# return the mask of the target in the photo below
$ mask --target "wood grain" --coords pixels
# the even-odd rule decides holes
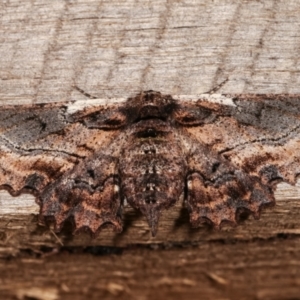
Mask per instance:
[[[262,2],[252,1],[237,2],[229,0],[220,2],[164,1],[139,2],[135,0],[91,1],[61,1],[51,2],[44,0],[36,2],[16,1],[2,2],[2,14],[0,31],[1,43],[0,49],[1,81],[0,100],[4,103],[45,102],[64,101],[81,97],[71,86],[75,84],[99,98],[116,97],[128,97],[139,91],[152,89],[171,94],[196,94],[206,92],[228,78],[220,93],[299,93],[299,57],[298,53],[300,38],[298,34],[300,22],[298,16],[300,5],[298,0],[289,1],[288,7],[284,1],[267,0]]]
[[[106,299],[188,299],[198,299],[201,295],[201,299],[254,299],[263,300],[298,299],[299,293],[299,238],[287,235],[283,235],[267,239],[254,238],[244,241],[225,239],[196,243],[191,247],[182,247],[167,249],[143,249],[134,247],[127,249],[114,250],[106,248],[86,248],[82,250],[77,248],[65,249],[61,253],[50,252],[34,255],[29,251],[24,251],[21,257],[8,260],[0,260],[1,278],[1,294],[4,299],[43,299],[47,300],[66,299],[98,299],[102,296]]]

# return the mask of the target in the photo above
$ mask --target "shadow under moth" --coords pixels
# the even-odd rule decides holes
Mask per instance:
[[[251,214],[258,218],[262,208],[274,204],[274,191],[278,182],[284,181],[294,185],[300,169],[300,96],[294,95],[200,95],[197,100],[184,96],[171,96],[152,91],[146,91],[124,101],[86,101],[14,106],[2,106],[0,113],[0,187],[16,196],[23,192],[29,192],[34,194],[40,207],[40,223],[54,223],[55,231],[60,231],[67,220],[74,224],[74,231],[87,230],[96,235],[103,224],[111,224],[117,232],[122,230],[122,207],[129,205],[144,214],[153,235],[156,234],[160,215],[164,213],[178,201],[182,200],[189,213],[191,226],[196,227],[205,222],[219,228],[223,223],[236,224],[242,214]]]

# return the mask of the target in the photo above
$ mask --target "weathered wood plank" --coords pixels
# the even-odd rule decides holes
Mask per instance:
[[[11,1],[3,4],[3,17],[0,21],[2,42],[0,48],[1,79],[0,101],[4,104],[62,101],[85,98],[71,87],[76,84],[93,94],[102,98],[115,97],[127,97],[139,90],[148,89],[156,89],[166,93],[187,94],[193,95],[210,89],[227,78],[226,84],[222,86],[221,91],[234,93],[245,92],[266,93],[299,92],[297,71],[299,70],[297,46],[300,42],[300,38],[297,34],[300,23],[297,12],[300,7],[299,1],[291,1],[287,7],[283,1],[264,1],[264,3],[249,1],[235,3],[231,1],[204,3],[200,4],[193,1],[175,2],[153,1],[149,3],[139,3],[134,0],[116,1],[46,2],[48,1],[28,2]],[[177,226],[174,230],[174,219],[180,215],[181,203],[161,221],[161,229],[155,241],[149,237],[148,229],[143,220],[132,212],[128,212],[126,231],[116,237],[105,229],[100,238],[92,242],[87,238],[73,238],[67,243],[102,243],[108,245],[118,244],[160,242],[168,240],[180,241],[186,239],[195,239],[200,233],[191,233],[188,225]],[[24,236],[33,237],[36,230],[36,220],[29,213],[37,213],[37,207],[33,203],[33,197],[28,204],[26,196],[6,201],[7,197],[1,194],[2,208],[1,218],[3,231],[7,232],[11,228],[26,224],[21,231]],[[46,228],[41,238],[56,244],[57,240]],[[16,218],[9,207],[12,203],[16,204],[12,209],[20,213]],[[30,245],[30,237],[22,240]],[[290,198],[290,192],[286,192],[285,199]],[[13,231],[13,236],[18,236],[18,231]]]
[[[299,1],[291,0],[287,6],[285,1],[230,1],[196,2],[192,0],[180,1],[162,1],[140,2],[135,0],[93,1],[50,1],[43,0],[36,2],[15,0],[2,2],[0,24],[0,75],[1,81],[0,98],[2,103],[46,102],[70,100],[80,96],[72,89],[72,85],[76,84],[99,98],[130,96],[138,91],[152,89],[171,94],[196,94],[205,92],[224,80],[229,79],[221,91],[228,93],[266,93],[299,92],[299,59],[298,50],[300,42],[299,31]]]
[[[73,253],[66,250],[58,256],[50,253],[39,258],[33,258],[24,252],[23,257],[12,260],[0,260],[1,278],[0,290],[3,299],[41,299],[45,300],[72,299],[168,299],[243,299],[264,300],[299,299],[300,252],[298,250],[300,246],[299,239],[288,238],[284,237],[266,240],[256,239],[244,242],[223,240],[200,243],[193,247],[164,250],[130,249],[123,251],[121,255],[100,256],[104,253],[101,249],[90,251]]]

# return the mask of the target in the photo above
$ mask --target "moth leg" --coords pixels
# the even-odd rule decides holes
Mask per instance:
[[[109,223],[113,225],[116,231],[122,231],[121,212],[121,204],[119,192],[119,185],[118,178],[115,173],[116,167],[116,161],[113,157],[103,155],[99,157],[95,157],[87,161],[85,160],[81,162],[69,172],[62,176],[60,180],[50,185],[41,195],[39,199],[41,207],[40,213],[41,221],[50,221],[54,222],[56,232],[60,231],[65,221],[70,218],[74,224],[75,232],[84,229],[89,231],[93,234],[97,233],[102,225]]]
[[[259,218],[262,207],[274,204],[274,199],[272,187],[263,183],[259,177],[247,174],[216,154],[210,152],[206,148],[196,151],[188,158],[189,173],[187,177],[187,190],[186,201],[187,207],[190,213],[190,221],[193,227],[197,227],[202,223],[209,223],[218,228],[227,222],[232,225],[236,224],[241,214],[253,214],[255,218]]]

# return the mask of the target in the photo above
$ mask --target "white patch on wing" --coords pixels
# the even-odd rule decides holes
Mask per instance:
[[[73,102],[68,105],[67,112],[68,114],[72,114],[85,108],[90,107],[102,105],[109,105],[117,103],[125,103],[127,100],[127,98],[101,98],[97,99],[78,100]],[[193,95],[171,95],[173,99],[185,102],[186,101],[190,101],[195,102],[199,100],[204,100],[215,103],[232,106],[236,106],[231,98],[221,94],[197,94]]]
[[[83,109],[87,107],[90,107],[102,105],[109,105],[117,103],[122,103],[126,102],[127,99],[125,98],[108,98],[106,99],[97,99],[79,100],[75,101],[69,104],[67,108],[67,112],[68,114],[72,114]]]
[[[228,97],[224,95],[220,94],[197,94],[195,95],[172,95],[172,96],[175,100],[184,101],[191,101],[195,102],[199,100],[205,100],[210,102],[217,103],[225,105],[232,106],[236,107],[236,106],[231,97]]]

